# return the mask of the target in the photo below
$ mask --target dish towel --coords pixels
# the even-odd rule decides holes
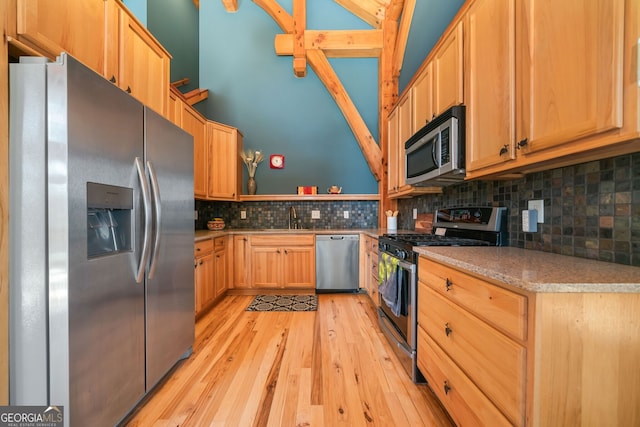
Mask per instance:
[[[402,290],[402,269],[398,267],[399,261],[385,253],[383,253],[381,262],[379,262],[379,292],[383,300],[395,316],[400,316],[402,312],[402,305],[403,299],[401,294]]]

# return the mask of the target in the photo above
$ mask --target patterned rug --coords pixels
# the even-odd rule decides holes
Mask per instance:
[[[246,309],[246,311],[317,311],[318,300],[316,295],[257,295],[252,302]]]

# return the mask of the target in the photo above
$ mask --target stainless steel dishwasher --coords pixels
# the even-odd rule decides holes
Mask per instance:
[[[349,292],[359,292],[359,235],[343,234],[335,234],[333,235],[316,235],[316,293]]]

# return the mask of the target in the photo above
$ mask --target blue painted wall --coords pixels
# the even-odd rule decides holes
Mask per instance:
[[[125,5],[136,17],[146,28],[147,24],[147,0],[122,0]]]
[[[268,14],[252,1],[240,0],[238,13],[227,13],[220,0],[200,1],[199,22],[199,86],[209,89],[209,99],[194,106],[210,119],[238,127],[244,135],[244,147],[262,150],[267,156],[274,153],[285,154],[285,169],[272,171],[266,161],[259,166],[257,174],[258,194],[281,194],[294,193],[297,185],[317,185],[321,191],[334,184],[342,186],[345,193],[377,193],[378,185],[372,175],[356,140],[344,117],[331,96],[309,66],[305,79],[293,76],[292,57],[276,57],[273,46],[274,36],[283,32]],[[416,6],[399,83],[400,91],[404,88],[465,0],[419,0]],[[376,141],[378,137],[378,59],[329,59]],[[307,29],[370,29],[369,25],[337,4],[334,0],[309,0],[307,4]],[[171,0],[149,0],[149,29],[165,46],[179,34],[193,32],[193,26],[176,21],[155,26],[156,15],[164,15],[170,22],[174,13]],[[292,0],[277,0],[287,12],[292,13]],[[186,39],[178,44],[178,49],[191,49]],[[175,56],[171,68],[177,67],[179,62]],[[190,0],[180,1],[192,5]]]
[[[192,0],[150,0],[147,11],[148,29],[156,36],[158,40],[169,52],[172,56],[170,75],[172,82],[185,78],[190,78],[189,84],[178,87],[183,93],[199,87],[199,12]]]

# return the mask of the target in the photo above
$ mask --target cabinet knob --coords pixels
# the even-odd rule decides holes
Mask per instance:
[[[203,263],[202,259],[199,263],[199,265],[202,265]]]
[[[448,394],[451,389],[452,388],[448,385],[448,381],[446,381],[444,382],[444,386],[443,388],[446,396],[447,394],[448,396]]]
[[[197,249],[196,247],[196,251],[200,252],[201,250],[202,249],[198,247]]]
[[[285,249],[284,251],[285,255],[288,255],[288,250]]]
[[[500,150],[499,155],[501,156],[507,153],[508,153],[508,146],[506,143]]]
[[[528,139],[526,138],[517,143],[517,149],[519,149],[527,146],[528,144]]]
[[[447,337],[452,333],[452,329],[450,328],[448,323],[445,323],[445,333]]]
[[[109,81],[112,83],[116,83],[116,80],[115,75],[112,75],[111,79]]]
[[[130,94],[132,92],[130,86],[127,86],[126,92]]]
[[[451,280],[448,278],[446,278],[446,291],[449,291],[451,288],[453,284]]]

